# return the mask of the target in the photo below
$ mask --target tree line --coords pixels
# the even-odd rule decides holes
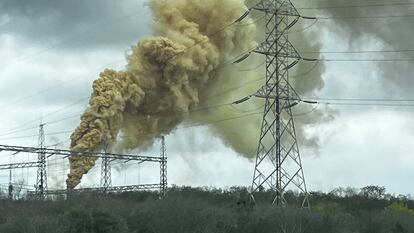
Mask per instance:
[[[307,209],[298,208],[301,200],[302,194],[290,191],[284,194],[290,206],[282,208],[276,208],[270,204],[274,193],[265,189],[255,195],[255,203],[252,203],[248,189],[243,187],[235,187],[227,189],[182,187],[173,186],[168,191],[166,198],[160,200],[156,192],[134,192],[104,195],[99,193],[87,193],[71,196],[68,200],[60,199],[43,201],[25,200],[12,200],[4,199],[0,200],[0,233],[127,233],[262,233],[396,233],[403,232],[414,233],[414,200],[409,196],[388,194],[383,186],[368,186],[361,189],[347,188],[337,188],[328,193],[318,192],[310,192],[309,197],[311,208]]]

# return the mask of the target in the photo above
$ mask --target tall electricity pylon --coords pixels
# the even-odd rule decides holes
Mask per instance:
[[[102,158],[101,169],[101,177],[100,184],[103,192],[106,193],[108,190],[112,185],[111,173],[111,169],[110,158],[106,156],[103,156]],[[104,153],[108,153],[108,148],[109,144],[107,138],[105,138],[103,144]]]
[[[9,169],[9,180],[8,195],[8,199],[13,200],[13,191],[14,187],[12,183],[12,169]]]
[[[254,96],[265,99],[265,104],[260,136],[254,172],[251,192],[253,197],[256,192],[262,189],[268,188],[276,192],[272,203],[277,206],[285,206],[288,204],[284,196],[286,190],[291,187],[298,189],[302,194],[301,206],[305,208],[309,206],[308,197],[296,135],[294,122],[291,108],[300,102],[300,98],[289,82],[289,70],[297,64],[301,58],[298,53],[289,41],[288,34],[289,29],[299,20],[300,16],[296,9],[289,0],[263,0],[253,9],[264,12],[265,16],[265,41],[259,45],[254,52],[262,54],[266,57],[266,82],[258,91]],[[266,159],[271,163],[265,163]]]
[[[44,150],[46,149],[45,142],[44,128],[44,124],[40,124],[39,130],[38,147],[40,149],[38,153],[38,168],[37,175],[36,190],[37,198],[41,200],[43,200],[46,198],[47,184],[46,162],[46,155]]]
[[[160,167],[160,198],[164,198],[166,194],[167,190],[167,156],[166,151],[165,136],[162,136],[161,139],[161,143],[160,154],[161,158]]]

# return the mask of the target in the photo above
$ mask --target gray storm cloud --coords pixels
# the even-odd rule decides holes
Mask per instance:
[[[114,1],[110,0],[73,0],[69,1],[61,0],[38,0],[34,1],[18,0],[2,0],[0,3],[0,32],[6,34],[10,34],[22,41],[33,45],[48,46],[53,46],[54,50],[66,50],[80,52],[93,49],[102,48],[108,49],[110,48],[123,49],[133,43],[139,38],[148,33],[150,29],[150,14],[148,10],[144,5],[145,1],[141,0],[136,1],[132,0]],[[142,21],[138,25],[136,21]],[[113,33],[106,33],[109,31]]]
[[[375,1],[363,0],[352,2],[345,0],[320,0],[313,3],[312,7],[319,7],[324,9],[316,10],[306,10],[302,12],[307,15],[320,15],[337,18],[322,23],[322,25],[327,27],[330,31],[339,35],[347,41],[351,50],[369,50],[369,42],[374,41],[378,41],[382,47],[377,50],[409,50],[414,48],[414,40],[411,39],[413,35],[412,26],[414,17],[392,17],[357,19],[351,19],[355,17],[386,16],[391,16],[412,15],[414,8],[414,4],[399,4],[392,1],[385,4],[379,4]],[[376,62],[382,84],[388,96],[392,95],[396,97],[409,94],[414,83],[412,76],[412,62]],[[414,59],[414,52],[393,53],[388,53],[355,54],[350,58],[355,59]],[[361,63],[346,64],[352,66],[361,66]],[[341,7],[350,5],[355,7]],[[340,17],[347,17],[345,19]]]

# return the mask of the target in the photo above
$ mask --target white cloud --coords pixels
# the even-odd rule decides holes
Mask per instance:
[[[410,169],[414,164],[413,152],[411,145],[414,138],[414,133],[406,129],[412,124],[411,113],[404,113],[388,110],[371,109],[363,112],[349,114],[343,113],[336,121],[331,123],[326,127],[335,131],[335,134],[330,134],[328,138],[324,137],[325,143],[319,157],[305,157],[304,163],[309,186],[313,189],[320,189],[325,191],[340,186],[361,187],[372,184],[386,186],[389,191],[399,193],[410,193],[414,192],[413,188],[410,184],[410,177],[414,176],[414,170]]]

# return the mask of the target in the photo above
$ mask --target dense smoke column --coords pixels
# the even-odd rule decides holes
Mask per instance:
[[[225,25],[231,24],[235,17],[243,13],[246,9],[241,1],[224,1],[220,0],[202,1],[175,1],[155,0],[150,3],[156,19],[155,28],[160,36],[143,40],[132,48],[132,53],[127,57],[128,63],[126,71],[119,72],[111,70],[106,70],[100,74],[100,78],[94,81],[90,105],[81,118],[81,123],[71,136],[71,149],[77,151],[99,151],[105,138],[113,145],[120,132],[122,140],[114,147],[120,151],[135,148],[146,144],[161,134],[169,133],[189,112],[200,104],[200,94],[206,86],[210,79],[214,78],[216,72],[213,72],[224,60],[237,52],[254,44],[254,24],[241,30],[223,30],[220,35],[215,34],[213,39],[208,37],[212,32],[217,31]],[[68,189],[72,189],[78,185],[83,175],[87,173],[95,164],[96,158],[77,157],[73,156],[70,159],[70,173],[66,182]]]
[[[102,148],[103,140],[107,138],[113,149],[120,153],[133,149],[150,145],[154,139],[161,135],[170,133],[180,123],[193,123],[200,124],[219,121],[228,118],[238,119],[209,125],[210,129],[230,147],[242,156],[253,158],[256,153],[263,104],[262,100],[252,99],[241,106],[226,106],[214,108],[209,107],[232,102],[255,92],[261,86],[265,76],[262,60],[253,54],[241,64],[229,65],[235,57],[250,51],[258,45],[257,41],[263,41],[263,29],[255,27],[262,24],[263,16],[253,11],[239,23],[233,22],[247,11],[257,0],[247,1],[246,6],[243,0],[151,0],[149,4],[153,12],[155,37],[146,39],[132,47],[132,52],[127,57],[127,69],[123,71],[105,70],[94,83],[89,106],[81,118],[81,122],[71,137],[71,148],[76,151],[98,151]],[[308,74],[309,65],[299,64],[292,74],[306,73],[306,76],[296,77],[292,81],[301,94],[312,94],[323,88],[322,73],[324,69],[323,63]],[[76,187],[80,182],[82,177],[95,165],[96,158],[72,157],[70,159],[70,173],[66,182],[69,189]],[[305,130],[307,126],[315,124],[327,119],[326,114],[321,111],[316,111],[299,120],[297,129],[301,144],[317,147],[317,138],[306,137]],[[293,41],[297,38],[297,45],[310,50],[319,50],[320,46],[318,33],[301,33],[301,29],[306,27],[305,23],[297,28],[299,33],[292,35]],[[295,112],[308,112],[310,106],[297,106]],[[256,111],[258,114],[243,118],[236,118]],[[312,36],[312,40],[305,39],[303,35]]]

